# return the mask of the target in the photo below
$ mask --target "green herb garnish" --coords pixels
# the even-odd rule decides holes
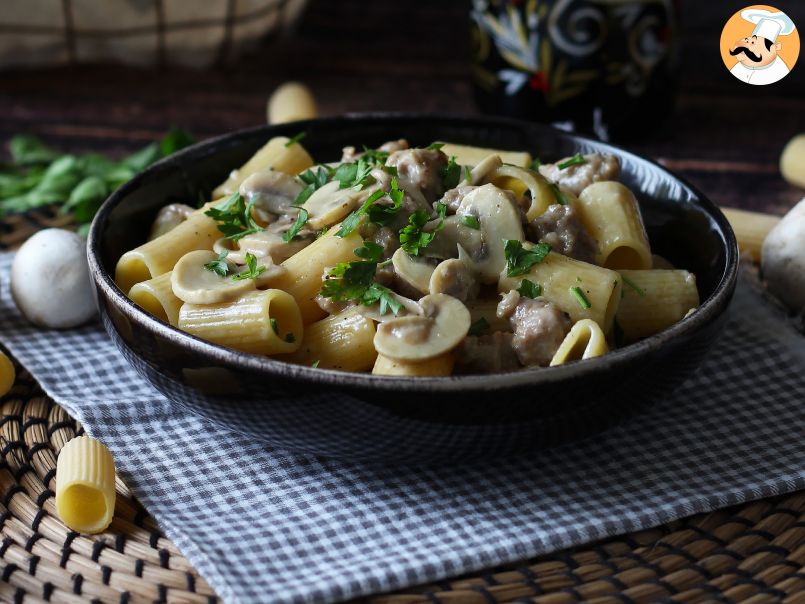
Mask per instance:
[[[472,229],[476,230],[480,230],[480,223],[478,218],[473,215],[468,214],[466,215],[462,215],[459,219],[460,224]]]
[[[591,308],[591,304],[581,288],[577,286],[569,288],[570,292],[580,305],[582,309],[587,309]]]
[[[284,145],[285,149],[295,144],[304,139],[307,133],[303,131],[298,133],[289,139]]]
[[[369,220],[374,223],[384,226],[388,224],[399,212],[401,208],[404,195],[404,191],[400,190],[398,186],[398,180],[394,176],[391,181],[391,186],[388,194],[393,203],[392,206],[376,204],[372,204],[368,209]]]
[[[289,332],[284,338],[285,342],[289,343],[293,343],[296,341],[295,337],[293,333]]]
[[[534,299],[542,295],[542,286],[527,279],[523,279],[520,285],[517,290],[520,295],[532,299]]]
[[[332,175],[334,180],[338,181],[342,189],[351,187],[355,190],[360,191],[365,185],[370,184],[375,180],[369,175],[374,166],[365,156],[361,156],[356,163],[345,163],[338,166]]]
[[[557,203],[561,205],[567,205],[568,201],[566,195],[562,192],[557,184],[553,183],[549,183],[549,186],[552,192]]]
[[[328,233],[330,227],[326,225],[320,229],[317,233],[315,239],[319,239]]]
[[[531,163],[528,168],[533,171],[538,171],[540,166],[541,166],[541,162],[539,158],[535,158]]]
[[[308,220],[309,216],[309,212],[303,208],[299,208],[299,212],[295,221],[291,227],[283,234],[283,241],[288,242],[292,241],[298,234]]]
[[[245,259],[246,260],[247,270],[236,274],[232,276],[233,281],[239,281],[249,279],[256,279],[266,270],[266,266],[257,266],[257,258],[252,254],[247,252]]]
[[[311,363],[311,365],[312,368],[318,368],[320,361],[321,360],[317,359]]]
[[[236,192],[227,199],[205,211],[205,214],[218,222],[218,229],[229,239],[236,241],[247,235],[253,234],[263,230],[254,220],[252,214],[253,202],[246,203],[244,198]]]
[[[507,276],[512,277],[526,274],[530,271],[531,267],[543,261],[550,251],[550,245],[543,243],[536,244],[533,248],[529,249],[524,248],[521,241],[516,240],[506,240],[504,248],[504,252],[507,262]]]
[[[442,184],[445,190],[448,190],[456,187],[461,179],[461,166],[455,162],[455,156],[451,156],[448,161],[447,165],[440,169],[440,174],[442,178]]]
[[[643,297],[647,296],[645,290],[640,287],[631,280],[623,275],[620,275],[624,283],[636,292],[639,296]]]
[[[424,148],[427,150],[437,150],[435,151],[441,150],[442,147],[444,147],[445,143],[440,143],[436,142],[432,143]]]
[[[343,238],[352,233],[359,224],[361,218],[374,203],[385,195],[385,192],[381,190],[377,190],[371,194],[361,206],[360,208],[354,211],[342,222],[341,226],[336,234],[336,236]]]
[[[431,219],[426,211],[422,209],[417,210],[408,217],[409,224],[402,229],[399,234],[399,239],[402,249],[413,256],[417,256],[426,247],[432,242],[438,232],[444,228],[444,221],[446,216],[447,206],[441,201],[436,204],[437,215],[440,220],[435,227],[430,231],[423,231],[423,228]]]
[[[472,175],[471,170],[469,166],[464,166],[464,181],[468,183],[472,183]]]
[[[278,337],[280,334],[278,324],[275,318],[271,318],[270,320],[270,324],[274,332]]]
[[[572,166],[585,164],[587,161],[581,153],[577,152],[574,156],[556,165],[560,170],[564,170]]]
[[[229,250],[223,250],[219,255],[217,259],[204,264],[204,268],[224,278],[228,274],[229,268],[228,264],[225,260],[229,253]]]
[[[473,336],[479,336],[481,335],[490,329],[490,325],[488,321],[483,317],[482,317],[471,324],[468,331],[468,335]]]
[[[309,169],[299,175],[298,178],[303,181],[306,185],[305,189],[300,193],[294,201],[293,205],[297,206],[302,205],[307,201],[316,190],[324,186],[328,181],[328,172],[320,165],[316,173]]]

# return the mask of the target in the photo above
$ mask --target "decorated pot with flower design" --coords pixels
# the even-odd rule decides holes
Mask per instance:
[[[676,0],[473,0],[471,12],[473,39],[473,76],[478,104],[483,111],[556,124],[566,128],[593,134],[605,140],[628,138],[658,123],[662,115],[671,109],[675,84]]]

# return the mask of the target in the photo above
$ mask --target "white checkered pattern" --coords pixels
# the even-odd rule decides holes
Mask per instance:
[[[225,601],[233,603],[335,601],[460,574],[663,523],[695,513],[805,488],[805,340],[743,284],[739,287],[728,330],[705,365],[669,399],[607,433],[543,453],[469,466],[386,468],[285,453],[175,409],[132,370],[97,325],[65,332],[39,331],[23,322],[8,296],[9,254],[0,255],[0,339],[40,382],[46,391],[111,448],[121,474],[165,531]]]

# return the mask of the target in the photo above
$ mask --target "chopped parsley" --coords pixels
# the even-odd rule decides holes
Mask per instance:
[[[464,166],[464,181],[468,183],[472,183],[472,175],[471,168],[468,166]]]
[[[320,361],[321,360],[317,359],[311,363],[311,367],[314,368],[318,368]]]
[[[278,337],[280,334],[278,324],[275,318],[271,318],[270,320],[270,324],[274,332]]]
[[[440,143],[436,142],[432,143],[424,148],[427,150],[437,150],[435,151],[441,150],[442,147],[444,147],[445,143]]]
[[[558,185],[554,183],[550,183],[549,185],[557,203],[561,205],[567,205],[568,201],[566,196],[560,189]]]
[[[393,177],[391,181],[391,186],[388,195],[392,201],[392,205],[388,205],[372,204],[367,211],[370,221],[383,226],[387,225],[400,211],[405,192],[399,189],[397,178]]]
[[[266,270],[266,266],[257,266],[257,258],[252,254],[247,252],[245,260],[248,268],[242,272],[236,274],[232,276],[232,281],[239,281],[247,279],[256,279]]]
[[[294,334],[290,332],[284,337],[285,342],[290,343],[294,343],[296,340]]]
[[[309,212],[303,208],[299,208],[299,212],[295,221],[291,227],[284,233],[282,239],[286,242],[292,241],[298,234],[308,220],[309,216]]]
[[[362,157],[367,161],[375,165],[383,165],[389,157],[390,153],[382,150],[369,148],[365,145],[362,146],[364,151]]]
[[[460,224],[472,229],[476,230],[480,230],[480,223],[478,218],[473,215],[468,214],[466,215],[462,215],[459,219]]]
[[[486,332],[490,329],[490,325],[488,321],[483,317],[482,317],[471,324],[468,331],[468,335],[473,336],[479,336]]]
[[[458,163],[457,165],[455,156],[451,156],[448,161],[447,165],[440,169],[440,174],[442,178],[442,184],[445,190],[448,190],[456,187],[461,179],[461,167]]]
[[[324,167],[320,166],[316,172],[309,169],[299,175],[298,178],[303,181],[306,185],[305,189],[298,195],[293,204],[297,206],[302,205],[307,201],[316,190],[324,186],[328,181],[328,174]]]
[[[422,209],[417,210],[408,217],[409,224],[399,231],[399,239],[402,249],[411,255],[416,256],[433,241],[439,231],[444,228],[444,223],[447,210],[447,206],[441,201],[436,203],[436,209],[439,221],[435,227],[430,231],[424,231],[423,228],[431,219],[426,211]]]
[[[577,152],[574,156],[556,165],[560,170],[564,170],[572,166],[585,164],[587,161],[581,153]]]
[[[579,304],[583,309],[587,309],[591,308],[591,304],[581,288],[577,286],[569,288],[571,295],[576,299]]]
[[[320,290],[320,295],[335,301],[356,301],[368,307],[378,302],[380,313],[384,314],[390,310],[396,315],[402,309],[402,305],[391,290],[374,281],[375,272],[383,251],[383,247],[372,242],[366,241],[363,246],[354,250],[355,255],[364,260],[340,263],[328,272]]]
[[[329,230],[329,226],[326,225],[320,229],[317,233],[316,235],[316,239],[318,239],[326,235]]]
[[[621,275],[623,282],[637,293],[641,298],[647,296],[645,290],[640,287],[631,280],[625,276]]]
[[[364,154],[355,163],[343,163],[336,168],[332,176],[334,180],[338,181],[341,189],[352,188],[359,192],[366,184],[371,184],[374,180],[370,173],[375,165]]]
[[[304,139],[307,133],[303,131],[298,133],[289,139],[284,145],[285,149],[295,144]]]
[[[336,235],[341,238],[347,237],[349,235],[357,228],[361,218],[373,204],[385,195],[385,192],[381,190],[377,190],[371,194],[361,206],[360,208],[352,212],[342,223]]]
[[[204,264],[204,268],[216,274],[221,277],[225,277],[229,271],[229,266],[225,260],[229,253],[229,250],[224,250],[219,254],[218,258],[208,263]]]
[[[538,171],[538,170],[541,165],[541,161],[539,158],[535,158],[531,163],[528,168],[533,171]]]
[[[521,241],[516,240],[506,240],[504,248],[504,252],[507,262],[507,276],[511,277],[523,275],[529,273],[531,267],[543,261],[550,251],[550,245],[543,243],[536,244],[533,248],[529,249],[524,248]]]
[[[520,295],[532,299],[534,299],[542,295],[542,286],[527,279],[523,279],[518,289],[517,290]]]
[[[253,202],[246,203],[245,199],[240,194],[236,192],[227,199],[205,211],[205,215],[209,216],[219,223],[218,228],[225,236],[225,238],[236,241],[247,235],[253,234],[263,230],[255,221],[252,215]]]

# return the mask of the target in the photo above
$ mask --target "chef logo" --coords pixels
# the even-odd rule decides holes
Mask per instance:
[[[764,5],[752,5],[734,14],[727,22],[722,32],[720,45],[722,59],[732,75],[743,82],[754,85],[765,85],[772,84],[782,79],[793,69],[799,55],[800,43],[799,37],[795,24],[786,14],[773,7]]]

